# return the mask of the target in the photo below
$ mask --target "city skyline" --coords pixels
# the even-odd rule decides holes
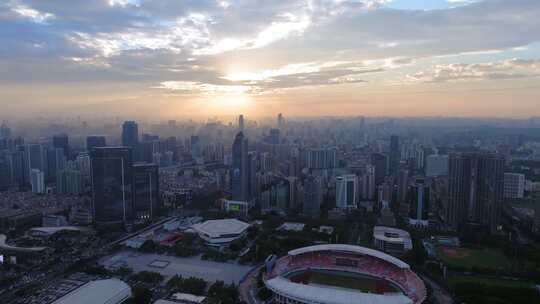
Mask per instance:
[[[151,113],[157,117],[232,115],[243,113],[252,117],[285,113],[289,116],[337,116],[346,115],[391,116],[527,117],[540,115],[538,104],[540,67],[540,2],[532,0],[507,1],[497,0],[472,1],[464,0],[408,1],[398,0],[278,1],[260,3],[256,1],[203,1],[189,2],[128,0],[49,2],[29,0],[9,0],[0,5],[0,65],[4,72],[0,76],[0,107],[11,117],[21,117],[84,114],[101,116],[105,107],[107,115],[141,115]]]

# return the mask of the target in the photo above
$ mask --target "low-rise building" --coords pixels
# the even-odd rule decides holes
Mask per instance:
[[[222,219],[218,220],[210,220],[197,224],[193,225],[193,228],[197,233],[207,244],[219,246],[220,245],[224,245],[229,243],[244,236],[247,230],[250,225],[246,223],[236,219]]]
[[[374,240],[374,244],[376,248],[385,252],[392,254],[400,255],[408,251],[413,249],[412,240],[410,235],[407,231],[395,228],[380,226],[375,226],[373,233]]]

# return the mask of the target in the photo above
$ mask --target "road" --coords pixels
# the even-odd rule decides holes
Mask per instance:
[[[432,297],[436,298],[436,303],[441,304],[453,304],[455,303],[451,295],[443,288],[436,282],[432,280],[426,276],[423,275],[418,273],[418,274],[423,280],[426,284],[430,285],[432,292]]]
[[[243,282],[240,283],[238,287],[239,291],[240,299],[244,301],[249,304],[260,304],[261,302],[257,300],[254,294],[254,291],[257,290],[257,275],[261,270],[264,265],[255,268],[247,275]]]

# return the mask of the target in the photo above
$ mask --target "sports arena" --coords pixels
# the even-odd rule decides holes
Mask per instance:
[[[266,262],[266,271],[263,277],[266,287],[273,292],[273,303],[284,304],[316,303],[321,304],[356,304],[360,303],[375,304],[420,304],[426,299],[426,289],[422,280],[410,269],[409,265],[394,257],[378,251],[364,247],[349,245],[330,244],[307,247],[292,250],[285,256],[278,259],[274,256],[269,257]]]

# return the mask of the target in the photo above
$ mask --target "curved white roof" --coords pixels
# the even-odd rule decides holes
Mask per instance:
[[[76,289],[68,294],[53,302],[52,304],[117,304],[121,303],[131,296],[131,288],[123,281],[116,279],[108,279],[102,280],[92,281]]]
[[[218,238],[224,235],[232,235],[236,234],[238,235],[243,233],[250,225],[246,223],[236,219],[221,219],[219,220],[209,220],[202,223],[198,224],[192,226],[197,232],[205,234],[212,238]]]
[[[289,255],[298,255],[311,252],[324,251],[336,251],[349,252],[372,256],[386,261],[395,265],[400,268],[405,269],[410,269],[410,266],[406,263],[394,257],[382,252],[368,248],[359,246],[342,244],[326,244],[324,245],[318,245],[300,248],[288,252]]]
[[[392,243],[403,243],[406,249],[412,249],[412,241],[409,232],[404,230],[395,228],[382,226],[375,226],[373,234],[376,239]],[[395,234],[397,236],[391,236]]]
[[[412,300],[403,294],[398,293],[388,294],[373,294],[328,287],[321,287],[294,283],[282,277],[277,277],[266,281],[266,286],[274,292],[292,298],[298,299],[304,302],[314,303],[337,304],[356,304],[360,303],[365,304],[413,304]]]
[[[6,250],[20,252],[25,252],[29,253],[36,252],[40,252],[47,249],[47,247],[18,247],[6,244],[7,237],[3,234],[0,234],[0,250]]]
[[[59,232],[64,231],[73,231],[86,232],[90,232],[91,230],[90,229],[85,227],[67,226],[62,226],[58,227],[35,227],[30,229],[30,232],[36,232],[48,235],[52,235]]]

